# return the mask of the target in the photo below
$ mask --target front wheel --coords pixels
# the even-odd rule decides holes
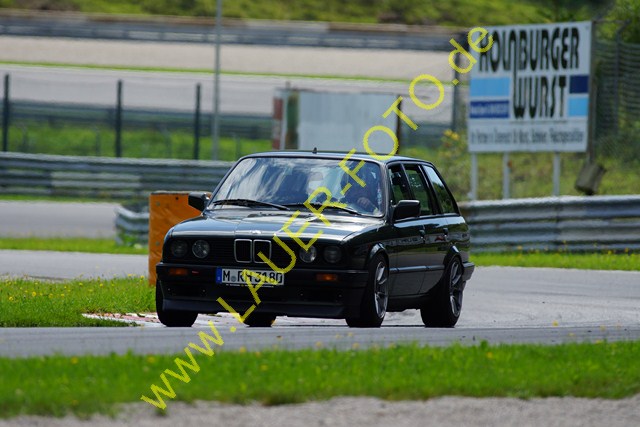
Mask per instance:
[[[360,309],[360,313],[359,317],[351,317],[345,319],[349,327],[370,327],[375,328],[380,327],[385,317],[388,301],[388,287],[389,269],[386,259],[381,254],[377,254],[372,260],[370,264],[368,277]]]
[[[459,257],[454,257],[450,262],[443,276],[438,284],[437,284],[432,297],[421,309],[421,317],[426,327],[453,327],[457,322],[461,312],[463,292],[465,283],[463,280],[463,268]]]
[[[168,327],[191,327],[194,323],[198,315],[198,312],[178,311],[163,310],[163,296],[161,287],[159,281],[156,284],[156,309],[159,320],[164,325]]]

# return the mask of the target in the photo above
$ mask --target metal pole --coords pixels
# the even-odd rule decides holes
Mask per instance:
[[[122,143],[121,139],[122,123],[122,88],[123,84],[122,80],[118,80],[117,85],[117,99],[116,103],[115,126],[115,155],[117,158],[122,157]]]
[[[597,95],[596,91],[597,87],[596,81],[596,62],[594,57],[596,52],[596,27],[597,21],[592,21],[590,47],[591,55],[590,60],[589,95],[589,106],[587,151],[586,162],[589,164],[596,162],[595,146],[596,128],[595,129],[597,112],[596,105],[596,99]]]
[[[201,85],[199,82],[196,86],[196,104],[195,108],[194,129],[194,148],[193,157],[196,161],[199,159],[200,143],[200,121],[201,99]]]
[[[510,199],[510,176],[509,157],[509,153],[504,151],[503,156],[503,160],[502,164],[503,168],[503,192],[502,199]]]
[[[616,33],[615,40],[616,45],[615,60],[614,87],[614,131],[617,135],[619,128],[619,107],[620,91],[619,87],[620,65],[620,56],[621,34],[626,27],[629,23],[629,21],[625,21],[623,25],[620,27]]]
[[[560,196],[560,189],[561,167],[561,158],[559,152],[555,152],[553,158],[553,196]]]
[[[459,97],[459,85],[461,76],[455,68],[454,71],[454,79],[452,80],[453,86],[453,94],[452,113],[451,128],[453,132],[458,132],[458,104],[460,100]],[[460,62],[460,55],[456,55],[454,61],[454,62],[459,68]],[[464,46],[467,46],[466,42]]]
[[[478,168],[477,153],[471,153],[471,184],[470,199],[473,201],[477,200],[478,196]]]
[[[10,82],[10,78],[9,74],[6,74],[4,80],[4,88],[3,111],[3,120],[2,141],[3,151],[6,152],[8,151],[9,139],[10,113],[10,103],[9,99],[10,95],[9,90]]]
[[[222,0],[217,0],[216,25],[215,61],[214,80],[214,108],[212,124],[212,160],[218,160],[219,138],[219,106],[220,102],[219,89],[220,59],[221,30],[222,22],[221,18],[222,12]]]

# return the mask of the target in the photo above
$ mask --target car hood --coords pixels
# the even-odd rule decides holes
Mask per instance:
[[[215,236],[220,237],[248,237],[255,238],[264,237],[271,238],[274,234],[282,238],[287,237],[287,233],[283,230],[284,225],[293,218],[296,211],[264,211],[233,209],[223,209],[225,210],[208,211],[202,216],[185,221],[175,226],[171,231],[171,237]],[[364,217],[360,216],[326,214],[325,219],[331,224],[328,225],[311,212],[300,211],[288,227],[290,233],[295,234],[306,224],[308,225],[298,237],[304,240],[310,239],[320,231],[322,232],[322,239],[341,240],[354,233],[383,226],[383,218]]]

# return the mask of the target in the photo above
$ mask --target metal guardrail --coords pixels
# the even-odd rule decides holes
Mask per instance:
[[[552,250],[585,251],[610,250],[620,251],[640,249],[640,196],[631,195],[627,196],[603,196],[577,197],[571,196],[493,201],[480,201],[461,204],[463,214],[471,227],[472,245],[474,251],[483,252],[498,252],[524,250]]]
[[[118,206],[116,210],[115,229],[116,227],[116,239],[119,244],[148,244],[149,219],[149,212],[135,212],[123,206]]]
[[[463,213],[471,228],[473,252],[495,252],[539,250],[592,251],[605,250],[614,250],[619,251],[640,249],[640,196],[594,196],[592,197],[566,197],[506,200],[502,201],[484,201],[461,203]],[[118,212],[116,227],[120,236],[127,236],[142,243],[147,241],[148,220],[149,215],[145,213],[137,213],[121,208]]]
[[[196,190],[212,191],[233,163],[218,161],[172,160],[164,159],[160,160],[142,159],[69,156],[23,154],[21,153],[0,153],[0,194],[13,194],[77,196],[126,199],[139,198],[146,199],[149,193],[158,190],[183,191]]]
[[[435,51],[448,51],[452,50],[449,40],[463,31],[456,28],[412,26],[397,24],[360,24],[313,22],[291,22],[224,19],[221,38],[222,44],[234,44],[372,49],[393,49]],[[141,17],[116,15],[4,10],[0,12],[0,35],[83,38],[166,42],[215,43],[213,20],[204,18],[163,17]]]

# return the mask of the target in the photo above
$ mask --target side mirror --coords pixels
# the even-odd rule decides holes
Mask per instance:
[[[394,207],[393,214],[393,221],[419,216],[420,212],[420,201],[416,200],[402,200]]]
[[[188,196],[188,204],[192,207],[201,212],[204,210],[209,200],[207,193],[203,192],[191,192]]]

